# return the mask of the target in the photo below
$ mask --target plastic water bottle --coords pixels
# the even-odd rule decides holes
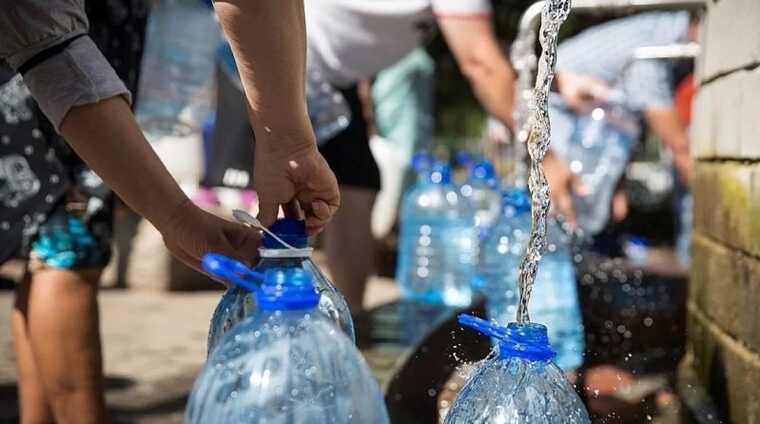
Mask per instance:
[[[548,327],[549,337],[557,354],[556,363],[563,369],[576,369],[582,364],[585,342],[574,268],[570,249],[569,238],[562,230],[556,221],[550,219],[547,230],[547,247],[539,266],[529,310],[532,321],[544,324]],[[527,246],[531,231],[530,198],[525,190],[515,190],[505,194],[503,212],[498,222],[489,230],[482,243],[480,263],[480,272],[484,279],[487,297],[487,312],[490,319],[502,325],[514,321],[519,294],[518,290],[519,268]]]
[[[554,352],[549,344],[546,326],[530,323],[525,324],[511,323],[504,328],[468,315],[460,315],[460,323],[498,340],[498,352],[487,359],[474,371],[454,402],[445,420],[445,424],[582,424],[591,423],[588,414],[581,400],[570,383],[566,379],[562,370],[553,363]]]
[[[163,136],[185,136],[201,132],[202,123],[212,111],[214,63],[217,47],[221,40],[221,32],[213,11],[206,2],[198,0],[162,0],[152,8],[147,31],[145,51],[142,67],[136,115],[139,123],[151,141]]]
[[[498,180],[494,166],[490,161],[484,160],[480,160],[471,164],[469,176],[465,183],[460,186],[460,193],[464,199],[468,204],[474,219],[475,226],[480,230],[487,228],[495,222],[498,217],[501,210],[501,195],[498,186]]]
[[[403,197],[401,209],[401,224],[398,265],[396,274],[403,298],[417,302],[458,306],[468,306],[472,299],[471,279],[475,271],[477,236],[467,209],[456,188],[451,182],[451,171],[448,165],[438,162],[431,165],[431,157],[423,155],[415,155],[414,166],[418,173],[418,181]]]
[[[321,73],[314,67],[309,67],[306,78],[306,97],[308,113],[319,145],[328,141],[348,127],[352,117],[351,111],[343,95],[331,84],[325,80]]]
[[[502,211],[494,225],[484,230],[481,242],[479,265],[479,273],[483,281],[487,304],[487,311],[490,319],[505,324],[514,319],[519,295],[517,284],[519,276],[519,268],[524,255],[531,227],[530,200],[524,191],[514,190],[504,193]]]
[[[343,296],[332,283],[319,269],[311,259],[312,249],[308,247],[308,242],[304,221],[289,219],[279,219],[270,227],[270,231],[282,240],[296,249],[288,249],[272,236],[265,233],[263,241],[263,247],[259,250],[261,258],[254,271],[262,273],[269,269],[300,269],[313,273],[315,280],[315,285],[320,295],[319,310],[335,323],[351,340],[355,340],[355,331],[350,311]],[[255,308],[255,302],[250,292],[234,286],[225,292],[213,315],[210,326],[208,341],[208,353],[212,352],[224,334],[250,314]],[[223,279],[238,278],[246,279],[246,267],[240,264],[243,268],[239,268],[218,277]]]
[[[219,347],[213,351],[192,389],[186,412],[185,422],[192,424],[218,423],[223,424],[310,424],[389,423],[388,417],[381,391],[364,360],[349,338],[318,310],[320,296],[315,290],[313,275],[298,269],[281,270],[271,269],[264,274],[264,280],[256,291],[257,311],[233,328],[223,339]]]
[[[573,204],[579,226],[587,233],[593,235],[599,233],[606,225],[609,219],[612,197],[614,190],[628,163],[632,148],[640,133],[640,126],[637,116],[626,109],[613,99],[610,103],[597,107],[588,115],[579,117],[575,132],[568,149],[568,161],[571,171],[579,177],[585,189],[583,195],[574,195]]]

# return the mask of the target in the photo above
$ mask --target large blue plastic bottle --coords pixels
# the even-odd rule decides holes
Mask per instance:
[[[524,255],[531,227],[530,200],[524,191],[514,190],[505,193],[502,199],[502,210],[495,224],[484,230],[482,234],[479,263],[479,274],[483,280],[484,292],[486,296],[487,308],[489,318],[499,323],[506,324],[515,318],[519,292],[517,286],[519,275],[519,268]]]
[[[257,311],[233,328],[223,339],[219,347],[213,351],[192,389],[186,412],[185,422],[191,424],[310,424],[389,423],[388,416],[380,389],[365,362],[351,340],[317,309],[321,297],[315,290],[313,275],[298,269],[281,270],[271,269],[264,274],[264,280],[256,291]]]
[[[448,165],[440,162],[433,163],[431,168],[429,157],[417,155],[414,162],[418,173],[418,182],[403,196],[400,219],[401,223],[398,264],[396,275],[403,298],[418,302],[456,306],[468,306],[472,299],[471,279],[474,274],[477,257],[477,235],[467,208],[456,188],[451,182],[451,171]]]
[[[547,247],[539,265],[529,309],[531,321],[547,325],[552,345],[557,352],[556,363],[563,369],[576,369],[582,364],[585,345],[583,328],[574,269],[568,236],[564,233],[556,221],[550,220],[547,226]],[[529,240],[531,227],[530,200],[528,192],[516,189],[505,194],[503,211],[499,220],[487,233],[482,242],[480,265],[480,273],[484,279],[485,292],[487,296],[487,312],[490,319],[504,326],[515,319],[519,293],[518,289],[519,269]]]
[[[504,328],[468,315],[462,315],[459,322],[499,341],[496,353],[484,361],[473,373],[454,402],[445,420],[445,424],[588,424],[590,420],[584,405],[572,386],[566,379],[562,370],[552,362],[554,352],[550,346],[545,325],[530,323],[524,324],[512,323]]]
[[[327,277],[325,276],[311,259],[312,249],[308,247],[308,241],[304,221],[289,219],[279,219],[270,227],[270,231],[296,249],[287,248],[269,234],[264,234],[263,247],[259,250],[261,258],[254,270],[260,273],[273,268],[300,269],[313,273],[315,280],[315,285],[320,295],[319,310],[336,323],[351,340],[355,340],[355,332],[350,310],[343,296]],[[208,342],[208,353],[212,351],[224,334],[250,314],[255,308],[254,298],[249,291],[234,287],[225,292],[213,315],[210,326]],[[245,278],[244,266],[238,269],[237,278]]]
[[[460,193],[469,206],[474,220],[475,226],[480,230],[490,227],[498,218],[501,207],[501,194],[499,188],[499,183],[493,163],[487,160],[479,160],[471,164],[469,168],[469,175],[466,181],[460,187]]]

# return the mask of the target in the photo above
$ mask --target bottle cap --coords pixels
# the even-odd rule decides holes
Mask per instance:
[[[439,161],[433,165],[433,169],[430,178],[431,182],[438,184],[451,184],[451,169],[449,165],[443,162]]]
[[[530,212],[531,208],[531,201],[529,192],[525,190],[516,189],[505,192],[503,196],[503,205],[505,208],[511,208],[515,214]]]
[[[268,229],[287,243],[299,249],[308,247],[308,237],[306,233],[306,228],[305,221],[287,218],[283,219],[277,219]],[[280,242],[270,235],[265,233],[263,240],[263,246],[267,249],[286,249],[288,246],[283,246]]]
[[[472,155],[468,152],[463,150],[458,150],[455,155],[455,159],[458,164],[462,166],[470,166],[471,163],[472,165],[473,159]]]
[[[470,315],[462,314],[458,318],[460,324],[475,330],[487,336],[497,339],[499,343],[499,359],[521,358],[533,361],[550,361],[557,355],[550,345],[546,327],[540,324],[532,323],[519,323],[513,322],[504,327],[495,324]]]
[[[474,163],[470,170],[470,179],[473,181],[485,182],[489,185],[496,185],[496,174],[494,166],[490,161],[485,160],[481,160]]]
[[[414,154],[412,158],[412,168],[417,172],[421,172],[425,170],[429,169],[433,161],[433,156],[428,152],[419,152]]]
[[[298,269],[271,269],[266,271],[264,279],[256,293],[257,299],[257,306],[262,310],[270,311],[277,310],[294,310],[311,309],[318,305],[320,297],[314,286],[314,278],[312,274],[306,271]]]

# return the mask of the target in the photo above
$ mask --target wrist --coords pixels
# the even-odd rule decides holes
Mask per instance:
[[[174,231],[173,229],[178,227],[180,221],[186,218],[188,214],[193,212],[197,208],[187,196],[182,193],[182,196],[177,196],[172,200],[165,203],[163,207],[158,208],[154,213],[144,215],[160,233],[165,234]]]

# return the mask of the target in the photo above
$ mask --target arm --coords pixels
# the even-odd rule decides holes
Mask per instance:
[[[235,56],[248,102],[251,122],[256,134],[256,152],[254,174],[254,183],[260,199],[260,219],[264,225],[272,224],[280,206],[298,200],[306,215],[307,226],[311,233],[320,231],[338,208],[340,199],[335,178],[324,160],[317,150],[315,137],[308,117],[305,102],[305,28],[303,0],[277,0],[261,1],[239,0],[219,0],[214,4]]]
[[[439,16],[438,24],[463,74],[468,78],[477,98],[488,112],[510,128],[514,126],[513,119],[514,89],[514,72],[498,44],[490,18],[486,17],[475,17]]]
[[[95,103],[72,107],[66,115],[61,125],[61,133],[76,152],[128,205],[151,222],[161,233],[169,250],[187,265],[199,270],[202,256],[208,252],[216,252],[228,255],[249,263],[257,255],[258,235],[245,227],[223,220],[205,212],[193,205],[181,190],[145,139],[123,97],[116,96]]]
[[[644,111],[645,120],[652,130],[672,152],[673,156],[674,165],[683,182],[688,184],[691,171],[691,161],[689,151],[689,143],[688,136],[677,112],[675,108],[649,108]]]
[[[258,246],[257,233],[241,225],[233,224],[205,213],[190,203],[158,159],[139,129],[129,108],[129,92],[87,34],[88,28],[83,1],[58,1],[28,0],[8,3],[9,9],[0,12],[0,59],[5,60],[14,70],[23,74],[24,81],[43,112],[85,162],[135,210],[149,219],[161,232],[167,246],[180,260],[200,271],[200,257],[210,250],[251,262]]]

